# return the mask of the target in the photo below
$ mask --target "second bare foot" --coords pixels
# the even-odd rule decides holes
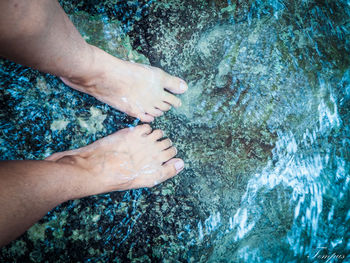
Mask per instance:
[[[118,59],[96,47],[90,46],[94,55],[94,62],[91,68],[91,73],[81,79],[73,79],[61,78],[65,84],[73,88],[89,94],[117,109],[139,119],[144,122],[149,122],[153,121],[155,117],[161,116],[164,112],[169,110],[172,106],[179,107],[182,101],[171,93],[180,94],[185,92],[188,88],[186,82],[179,78],[172,76],[158,68],[126,61]]]
[[[184,162],[178,158],[174,158],[177,152],[175,147],[172,147],[172,142],[168,139],[161,140],[163,133],[161,130],[152,130],[150,126],[146,124],[131,128],[126,128],[84,147],[74,150],[64,152],[56,153],[48,157],[46,160],[75,165],[87,172],[88,176],[83,176],[80,187],[82,193],[78,197],[119,190],[123,190],[154,186],[178,174],[184,168]]]

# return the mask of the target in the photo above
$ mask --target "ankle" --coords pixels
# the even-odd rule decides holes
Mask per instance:
[[[99,78],[100,80],[104,73],[104,72],[98,65],[97,61],[98,61],[100,54],[98,54],[100,50],[96,47],[87,43],[86,47],[85,54],[84,58],[82,62],[81,71],[77,72],[73,74],[68,74],[65,76],[61,76],[61,80],[70,82],[76,85],[78,85],[88,89],[96,86]]]
[[[93,177],[91,172],[92,168],[88,161],[84,158],[77,155],[68,155],[54,161],[61,166],[61,170],[65,171],[67,184],[66,182],[67,191],[69,194],[67,200],[71,200],[81,198],[95,194],[97,193],[93,186],[89,183]]]

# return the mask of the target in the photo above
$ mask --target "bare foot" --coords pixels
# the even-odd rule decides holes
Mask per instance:
[[[152,187],[178,174],[184,168],[184,163],[181,159],[173,158],[177,153],[176,148],[172,146],[170,139],[159,140],[164,136],[162,130],[152,130],[148,124],[136,126],[135,128],[126,128],[93,143],[85,147],[74,150],[64,152],[56,153],[48,157],[46,160],[76,165],[87,171],[90,177],[84,178],[81,185],[83,196],[119,190],[135,189],[145,187]]]
[[[179,107],[181,103],[180,99],[170,93],[179,94],[184,93],[188,88],[186,83],[181,79],[170,75],[158,68],[140,64],[124,61],[114,57],[94,46],[90,46],[94,55],[94,62],[91,68],[91,74],[89,74],[82,79],[73,79],[61,78],[65,84],[73,88],[91,95],[117,109],[139,119],[144,122],[152,122],[154,118],[162,115],[164,111],[168,111],[172,106]]]

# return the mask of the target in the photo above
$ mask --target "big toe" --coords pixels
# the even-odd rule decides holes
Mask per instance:
[[[182,159],[176,158],[174,158],[170,160],[163,164],[163,177],[167,178],[164,180],[166,180],[176,175],[183,170],[184,166],[184,163]]]
[[[188,87],[187,83],[183,80],[177,77],[172,76],[166,73],[165,72],[166,76],[165,77],[164,88],[169,91],[176,94],[181,94],[185,92],[188,88]]]
[[[141,176],[136,179],[134,183],[134,188],[152,187],[161,183],[173,177],[183,170],[184,166],[184,164],[183,160],[178,158],[174,158],[163,164],[158,172],[146,177],[145,176]]]

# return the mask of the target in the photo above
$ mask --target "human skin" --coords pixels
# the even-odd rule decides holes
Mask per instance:
[[[176,152],[169,139],[159,140],[163,135],[160,130],[152,131],[149,125],[141,125],[131,129],[124,129],[80,149],[55,154],[42,161],[4,161],[0,163],[0,247],[15,239],[50,210],[59,204],[69,200],[100,193],[154,186],[178,174],[184,167],[183,160],[174,157]],[[160,69],[117,59],[98,48],[87,44],[80,35],[57,2],[53,0],[0,0],[0,55],[15,62],[58,76],[68,85],[77,90],[87,93],[108,104],[144,122],[150,122],[172,107],[181,105],[180,99],[173,95],[183,93],[187,88],[186,83],[179,78],[171,76]]]
[[[93,143],[85,147],[74,150],[54,154],[42,161],[27,160],[23,161],[0,161],[0,247],[19,236],[54,207],[66,201],[92,195],[108,192],[125,190],[146,187],[152,187],[174,176],[183,169],[184,164],[181,159],[173,158],[176,154],[176,150],[169,139],[160,140],[164,133],[160,130],[152,130],[149,125],[145,124],[132,128],[126,128]]]
[[[161,115],[173,106],[177,107],[181,105],[180,99],[173,95],[185,92],[187,88],[187,84],[179,78],[171,76],[159,68],[133,63],[116,58],[96,47],[86,43],[56,0],[0,0],[0,55],[18,63],[58,76],[70,87],[89,94],[119,110],[139,119],[144,122],[151,122],[156,117]]]

